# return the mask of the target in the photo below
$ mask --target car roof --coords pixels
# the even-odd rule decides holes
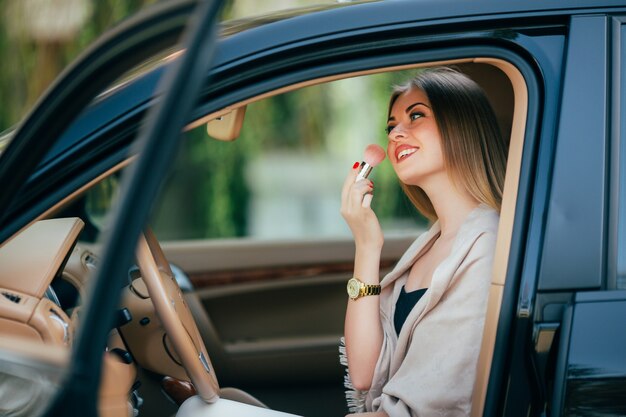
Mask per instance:
[[[334,7],[330,6],[311,9],[300,9],[249,19],[247,25],[241,25],[245,30],[238,33],[237,50],[221,48],[216,58],[217,62],[227,60],[236,54],[240,56],[284,43],[291,43],[345,32],[370,30],[387,26],[401,27],[404,23],[414,25],[420,22],[431,24],[442,24],[462,21],[465,24],[475,21],[511,18],[523,18],[535,16],[555,16],[585,13],[614,8],[624,10],[624,2],[619,0],[581,1],[546,0],[530,2],[526,0],[487,0],[469,1],[447,0],[388,0],[384,1],[350,3],[351,7]],[[238,26],[235,21],[224,25],[233,29]]]
[[[393,29],[402,30],[404,26],[435,25],[453,25],[454,31],[469,30],[480,27],[480,22],[504,19],[527,19],[534,16],[568,17],[572,14],[588,13],[600,10],[625,10],[624,2],[617,0],[563,2],[559,0],[544,0],[540,2],[485,0],[462,2],[455,0],[365,0],[359,2],[294,9],[246,19],[224,22],[221,29],[222,38],[218,45],[214,59],[214,67],[227,67],[239,60],[262,55],[271,49],[275,52],[282,47],[287,49],[300,47],[314,40],[332,39],[339,34],[343,36],[349,34],[360,35]],[[164,60],[163,65],[150,68],[124,83],[121,87],[104,94],[94,103],[70,126],[44,159],[40,167],[57,159],[83,139],[122,116],[139,110],[138,105],[147,105],[152,98],[159,79],[167,64]]]

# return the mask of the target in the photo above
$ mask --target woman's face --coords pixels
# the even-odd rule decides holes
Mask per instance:
[[[444,163],[440,135],[428,96],[421,90],[413,88],[398,97],[392,107],[387,127],[388,139],[387,153],[394,169],[400,180],[406,184],[424,187],[428,181],[440,175],[445,173]]]

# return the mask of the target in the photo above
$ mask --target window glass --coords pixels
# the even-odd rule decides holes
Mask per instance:
[[[620,157],[619,176],[618,180],[619,184],[619,203],[618,226],[617,275],[617,288],[626,289],[626,179],[626,118],[621,111],[620,117]],[[622,103],[626,102],[626,73],[621,70],[620,77],[620,96]],[[622,65],[624,65],[624,57],[626,57],[626,29],[622,27],[621,32],[620,53],[622,60]]]
[[[238,139],[229,143],[209,138],[205,125],[186,133],[176,163],[155,211],[153,226],[160,239],[201,239],[246,237],[264,239],[303,239],[325,237],[348,237],[350,233],[339,213],[342,183],[354,162],[362,160],[364,148],[372,142],[386,147],[385,127],[388,98],[392,84],[407,80],[412,72],[397,72],[347,79],[304,88],[255,102],[247,107],[243,126]],[[418,215],[402,192],[390,164],[385,160],[370,176],[377,186],[373,205],[386,234],[412,234],[426,226],[426,221]]]
[[[108,223],[110,213],[113,206],[117,201],[120,186],[119,182],[120,174],[114,174],[104,179],[94,187],[86,194],[84,203],[85,205],[85,212],[88,217],[88,222],[92,224],[98,229],[103,229]]]

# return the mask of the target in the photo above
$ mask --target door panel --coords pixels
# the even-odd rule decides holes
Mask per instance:
[[[572,305],[565,311],[558,354],[553,403],[553,416],[603,416],[626,415],[626,333],[623,319],[626,315],[626,291],[596,292],[578,293]]]
[[[283,243],[242,243],[230,249],[241,262],[236,269],[229,269],[233,261],[223,254],[219,256],[212,252],[222,250],[209,241],[205,246],[198,242],[188,245],[181,242],[163,245],[168,259],[189,273],[194,289],[187,297],[210,353],[222,384],[253,385],[305,383],[329,383],[341,385],[343,370],[338,361],[338,343],[342,335],[347,297],[345,286],[352,272],[353,242],[345,240],[329,242],[291,242],[291,250],[285,248]],[[387,273],[414,238],[387,238],[381,264],[381,275]],[[272,256],[279,256],[274,262],[290,263],[282,267],[268,266]],[[201,258],[206,260],[206,266],[201,265]]]
[[[167,258],[188,273],[193,287],[185,296],[206,345],[221,386],[232,386],[246,390],[271,408],[309,416],[343,415],[347,413],[343,384],[345,369],[339,364],[338,347],[343,328],[347,298],[345,284],[352,275],[354,244],[350,239],[281,242],[243,241],[229,243],[210,241],[178,242],[163,245]],[[381,264],[381,276],[388,272],[415,237],[386,237]]]

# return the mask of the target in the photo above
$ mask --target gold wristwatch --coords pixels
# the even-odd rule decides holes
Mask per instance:
[[[348,281],[347,286],[347,292],[349,296],[353,301],[361,297],[371,295],[379,295],[381,292],[381,285],[375,285],[365,284],[356,278],[354,277]]]

